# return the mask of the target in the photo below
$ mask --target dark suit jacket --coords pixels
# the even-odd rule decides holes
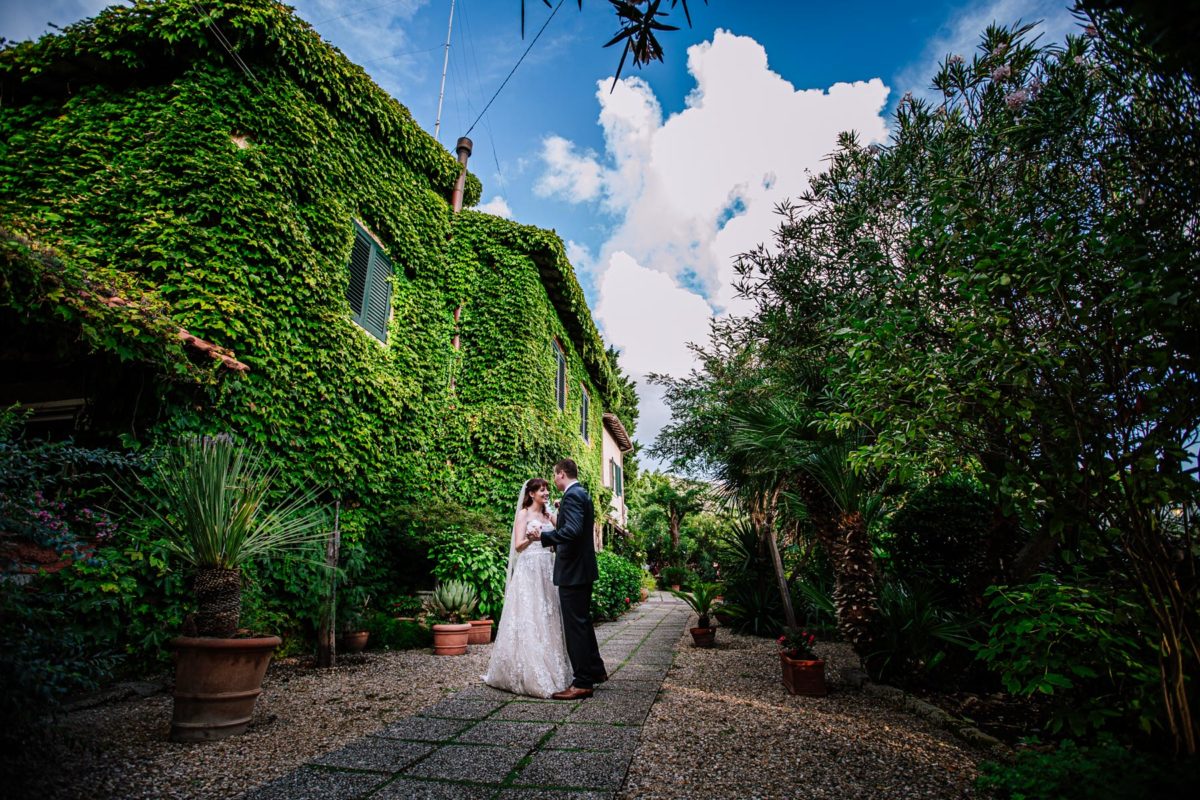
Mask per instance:
[[[571,586],[595,583],[598,577],[593,535],[594,521],[594,506],[590,497],[580,484],[576,483],[567,490],[560,503],[556,531],[541,534],[540,540],[543,547],[557,546],[553,577],[555,586]]]

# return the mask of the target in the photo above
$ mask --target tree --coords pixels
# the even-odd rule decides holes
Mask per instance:
[[[654,60],[663,61],[664,51],[656,36],[658,32],[679,30],[678,26],[667,24],[662,20],[669,16],[668,10],[663,8],[663,0],[609,0],[620,23],[618,31],[603,47],[608,47],[623,43],[623,48],[614,79],[614,86],[619,79],[626,60],[632,53],[634,66],[640,68]],[[692,23],[687,0],[670,0],[669,10],[681,5],[689,28]],[[525,21],[525,0],[521,1],[521,30],[524,37]],[[555,8],[549,0],[542,0],[545,6]],[[582,10],[582,0],[578,0],[578,7]]]
[[[1030,43],[1030,27],[988,29],[974,58],[950,57],[934,80],[940,102],[904,98],[897,112],[894,138],[887,147],[864,147],[851,135],[843,135],[826,171],[794,205],[784,204],[774,249],[750,252],[740,263],[743,291],[759,304],[755,320],[770,348],[783,355],[814,338],[838,356],[820,364],[830,388],[818,425],[836,435],[868,433],[850,455],[854,467],[905,476],[932,466],[976,467],[999,510],[997,527],[1013,538],[1022,527],[1036,533],[1013,575],[1035,568],[1049,547],[1072,558],[1122,558],[1155,623],[1166,726],[1179,750],[1195,753],[1198,728],[1192,710],[1198,651],[1196,600],[1200,590],[1192,530],[1199,493],[1188,455],[1200,434],[1200,283],[1196,279],[1200,258],[1200,99],[1188,74],[1171,69],[1121,18],[1103,17],[1094,36],[1071,38],[1061,50]]]
[[[665,522],[669,535],[673,558],[680,551],[680,533],[683,520],[688,515],[701,511],[704,507],[708,492],[707,486],[700,482],[656,472],[645,473],[646,486],[641,494],[642,513],[643,519],[657,515]]]

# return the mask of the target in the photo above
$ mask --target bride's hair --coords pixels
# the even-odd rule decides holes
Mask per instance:
[[[522,508],[527,508],[531,506],[534,498],[534,494],[544,488],[548,488],[549,484],[546,480],[539,478],[529,479],[525,486],[525,490],[526,494]]]

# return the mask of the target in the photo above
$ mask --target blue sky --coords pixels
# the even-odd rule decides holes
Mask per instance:
[[[855,129],[865,141],[886,139],[889,113],[904,92],[924,93],[940,59],[951,53],[971,54],[987,24],[1042,20],[1045,39],[1058,42],[1076,26],[1066,3],[1047,0],[816,3],[771,0],[692,0],[692,30],[677,9],[671,21],[684,29],[663,35],[667,63],[627,70],[615,92],[608,92],[620,51],[600,48],[617,26],[604,0],[566,0],[524,62],[474,130],[471,169],[484,181],[484,208],[525,223],[555,229],[564,240],[603,335],[623,352],[624,367],[638,378],[652,371],[684,375],[692,364],[686,342],[704,339],[710,317],[747,310],[730,289],[733,257],[770,238],[775,202],[799,194],[842,130]],[[450,0],[296,0],[296,11],[363,68],[433,133]],[[520,38],[518,0],[457,0],[439,140],[449,148],[467,130],[551,12],[538,0],[527,0],[526,39]],[[96,0],[0,0],[0,36],[24,40],[93,14],[108,3]],[[643,384],[640,440],[648,444],[667,417],[658,394]]]

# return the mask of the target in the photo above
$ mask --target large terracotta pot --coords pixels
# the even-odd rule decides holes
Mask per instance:
[[[482,619],[480,620],[472,620],[467,623],[471,626],[468,638],[468,645],[480,645],[492,643],[492,631],[493,621],[489,619]]]
[[[184,742],[216,741],[244,732],[250,723],[257,698],[261,693],[261,683],[274,650],[282,643],[278,636],[233,639],[194,637],[180,637],[171,641],[177,658],[173,716],[170,737],[173,741]]]
[[[791,695],[824,696],[828,693],[825,679],[825,662],[821,660],[808,660],[791,658],[785,653],[780,652],[780,657],[782,666],[783,682]]]
[[[369,639],[369,631],[364,631],[344,632],[340,638],[339,648],[344,652],[349,653],[359,653],[363,651]]]
[[[715,644],[715,639],[716,627],[692,627],[690,631],[694,641],[695,646],[699,647],[712,648]]]
[[[467,651],[468,641],[471,629],[470,622],[460,624],[436,624],[432,626],[434,642],[434,655],[464,655]]]

